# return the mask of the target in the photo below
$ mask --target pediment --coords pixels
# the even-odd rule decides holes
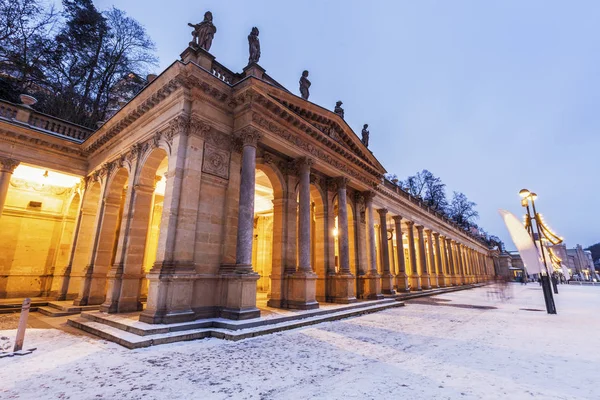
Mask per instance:
[[[341,117],[328,110],[319,107],[315,111],[315,105],[297,98],[293,95],[293,99],[287,99],[270,94],[270,97],[298,117],[318,130],[324,135],[333,140],[378,171],[382,174],[386,172],[384,168]],[[312,106],[310,108],[305,105]]]

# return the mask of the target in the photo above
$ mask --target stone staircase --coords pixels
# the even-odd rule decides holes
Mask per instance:
[[[155,345],[213,337],[228,340],[239,340],[320,323],[371,313],[394,307],[404,306],[403,302],[392,298],[375,301],[362,301],[347,305],[326,306],[320,309],[300,311],[282,311],[282,315],[257,318],[249,320],[236,321],[219,318],[206,319],[181,323],[160,325],[143,323],[138,320],[139,313],[123,314],[108,314],[99,312],[82,312],[81,316],[68,319],[67,324],[105,339],[119,344],[130,349],[140,348]]]
[[[91,311],[99,309],[99,305],[81,306],[76,306],[72,304],[72,301],[50,301],[44,306],[38,306],[37,311],[44,315],[52,317],[57,317],[73,315],[81,313],[83,311]]]

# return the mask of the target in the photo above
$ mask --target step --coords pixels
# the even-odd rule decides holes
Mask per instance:
[[[77,314],[80,312],[76,311],[65,311],[61,310],[48,306],[42,306],[37,308],[37,311],[46,316],[55,317],[59,317]]]
[[[82,313],[81,317],[71,318],[67,321],[68,325],[78,328],[107,340],[117,343],[127,348],[132,349],[182,341],[194,340],[211,337],[234,341],[249,338],[320,323],[342,319],[379,311],[393,307],[402,307],[405,303],[397,301],[386,302],[355,308],[347,308],[343,310],[337,310],[324,314],[308,316],[300,314],[293,320],[281,321],[280,317],[266,320],[271,323],[234,330],[219,328],[200,328],[143,335],[139,335],[110,325],[87,318]]]
[[[213,318],[170,324],[150,324],[138,321],[139,313],[125,314],[108,314],[100,312],[82,312],[81,317],[94,322],[102,323],[121,330],[143,336],[198,329],[209,328],[216,328],[230,330],[238,330],[252,328],[264,325],[289,321],[316,316],[325,315],[340,311],[351,311],[379,305],[392,305],[398,301],[393,298],[375,301],[363,301],[333,308],[323,308],[296,313],[286,316],[281,316],[270,318],[259,318],[248,320],[240,320],[238,321],[221,318]]]
[[[94,305],[78,306],[74,305],[72,301],[52,301],[48,303],[48,307],[58,310],[66,312],[71,312],[72,314],[79,313],[83,311],[88,311],[99,310],[100,305]]]

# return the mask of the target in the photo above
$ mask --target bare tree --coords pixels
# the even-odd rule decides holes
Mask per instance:
[[[475,220],[480,216],[475,209],[476,203],[469,201],[465,194],[455,191],[448,207],[448,215],[459,225],[466,229],[473,225]]]

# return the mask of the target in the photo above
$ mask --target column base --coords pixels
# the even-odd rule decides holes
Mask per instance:
[[[328,280],[330,283],[329,301],[333,303],[344,304],[348,304],[356,302],[357,300],[355,292],[355,277],[351,274],[337,274],[335,275],[330,275]]]
[[[306,310],[319,308],[319,304],[316,300],[316,285],[317,275],[312,272],[298,271],[285,277],[288,281],[288,294],[286,302],[287,308],[294,309],[299,309]]]
[[[428,290],[432,288],[430,279],[430,275],[427,273],[421,275],[421,286],[423,290]]]
[[[386,294],[391,295],[396,293],[394,289],[393,288],[393,280],[394,276],[389,273],[384,273],[381,277],[381,290],[382,294]]]
[[[255,318],[260,317],[260,311],[256,306],[256,282],[260,277],[256,272],[242,273],[234,273],[225,273],[221,274],[221,291],[222,295],[220,316],[227,319],[240,320]],[[238,270],[248,270],[243,267]]]
[[[438,286],[442,288],[447,287],[447,279],[445,275],[439,275],[438,278]]]
[[[359,278],[362,283],[362,289],[361,298],[365,299],[374,300],[379,300],[384,298],[381,292],[381,277],[377,274],[368,274]]]
[[[398,292],[399,292],[403,293],[410,292],[409,282],[408,277],[405,272],[402,272],[397,275],[396,276],[396,285]]]
[[[165,262],[155,262],[151,271],[147,276],[149,283],[147,307],[140,315],[140,321],[153,324],[160,323],[174,323],[191,321],[197,318],[190,305],[193,293],[193,284],[195,277],[195,271],[193,263],[189,261],[179,261]],[[121,296],[117,303],[123,303],[123,307],[130,307],[137,306],[138,298],[127,298],[123,295],[123,291],[126,287],[127,281],[131,282],[131,279],[122,279]]]
[[[439,281],[439,277],[435,274],[432,273],[430,279],[430,281],[432,288],[440,288]]]
[[[410,276],[410,281],[411,285],[410,290],[413,291],[421,291],[423,290],[421,286],[421,277],[416,274]]]

